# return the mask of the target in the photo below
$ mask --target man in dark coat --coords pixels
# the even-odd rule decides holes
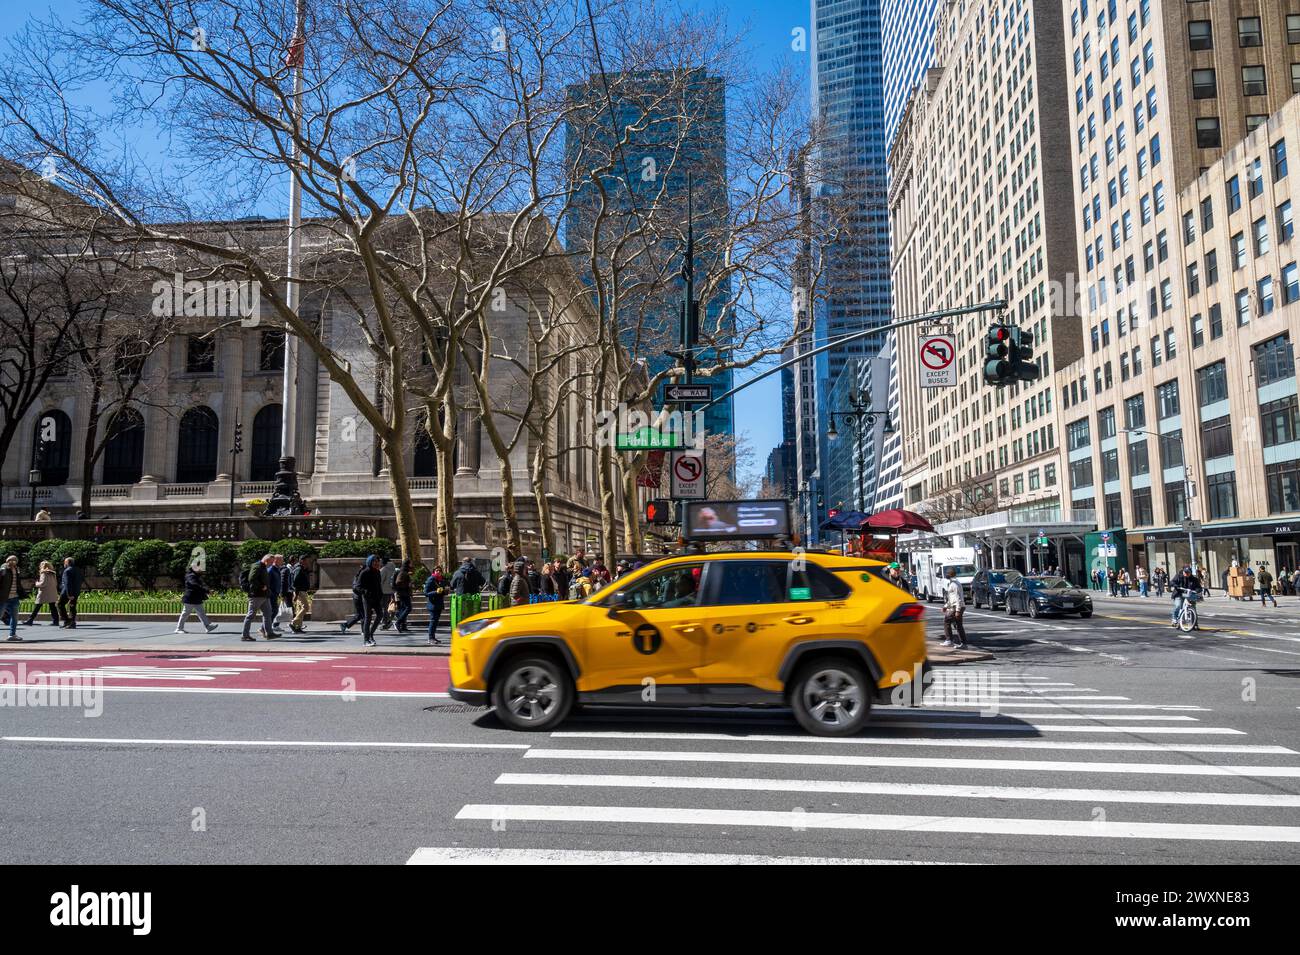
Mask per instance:
[[[27,593],[22,584],[19,567],[19,558],[15,555],[10,555],[0,567],[0,604],[7,615],[10,631],[9,642],[21,642],[22,638],[17,636],[17,626],[20,601],[25,597]]]
[[[248,600],[248,608],[243,623],[242,641],[253,641],[250,631],[253,619],[260,613],[261,617],[261,627],[264,637],[268,640],[274,639],[277,635],[273,629],[275,606],[271,596],[271,586],[269,569],[274,561],[274,554],[265,554],[263,558],[249,567],[247,588]]]
[[[65,557],[60,582],[60,596],[58,605],[61,617],[63,621],[60,626],[67,629],[76,629],[76,612],[77,602],[84,583],[84,577],[81,570],[75,564],[74,557]]]
[[[382,590],[381,573],[381,558],[376,555],[370,555],[355,576],[352,589],[354,606],[354,616],[341,624],[341,632],[345,632],[356,622],[361,621],[363,628],[363,645],[368,647],[376,645],[373,635],[379,624],[382,614],[382,603],[385,598]]]
[[[472,558],[466,557],[451,578],[450,589],[452,593],[458,595],[475,594],[480,592],[484,584],[484,580],[477,568]]]

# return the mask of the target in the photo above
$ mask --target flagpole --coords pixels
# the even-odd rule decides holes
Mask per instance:
[[[298,281],[299,271],[302,192],[298,174],[301,151],[298,143],[301,135],[303,79],[305,56],[305,14],[306,0],[296,0],[293,38],[286,56],[286,63],[293,71],[292,117],[294,132],[292,143],[289,191],[288,245],[285,300],[287,308],[294,313],[298,311],[300,299]],[[299,339],[286,328],[283,372],[281,454],[277,479],[277,491],[282,491],[294,501],[296,511],[301,503],[296,464],[296,451],[298,432],[298,393]]]

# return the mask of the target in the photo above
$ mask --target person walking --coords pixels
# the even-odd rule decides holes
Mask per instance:
[[[42,606],[48,604],[52,618],[51,625],[60,626],[60,617],[57,604],[59,587],[57,575],[50,561],[41,561],[38,576],[34,591],[34,601],[33,608],[26,622],[26,626],[33,626]]]
[[[275,554],[268,569],[270,611],[271,611],[270,626],[275,637],[283,636],[279,627],[280,607],[280,601],[284,585],[284,555]]]
[[[352,624],[361,621],[363,629],[363,645],[369,647],[376,646],[374,635],[382,617],[381,605],[385,598],[382,589],[381,574],[382,558],[377,555],[370,555],[354,578],[352,589],[355,614],[341,625],[341,632],[346,633]]]
[[[526,565],[524,559],[519,559],[514,566],[514,572],[509,584],[508,594],[511,606],[517,606],[527,604],[531,593],[526,572]]]
[[[397,564],[386,557],[382,557],[379,569],[382,602],[380,606],[381,618],[380,628],[386,631],[393,627],[393,615],[390,608],[393,603],[394,583],[399,570]]]
[[[1276,597],[1273,592],[1273,578],[1271,574],[1263,564],[1260,564],[1259,569],[1255,576],[1257,587],[1259,591],[1262,607],[1267,605],[1266,602],[1272,600],[1274,607],[1278,607]]]
[[[412,576],[413,572],[411,562],[404,559],[394,577],[394,599],[397,605],[397,610],[394,622],[395,630],[403,633],[407,632],[406,621],[413,608],[413,583]]]
[[[58,606],[63,622],[59,625],[65,629],[76,629],[76,614],[77,602],[83,586],[84,578],[80,568],[76,566],[74,557],[65,557],[63,564],[63,568],[60,578],[60,593]]]
[[[21,600],[25,598],[27,593],[22,584],[19,566],[19,558],[15,555],[9,555],[0,571],[0,603],[3,607],[9,624],[10,634],[7,642],[22,642],[22,638],[17,635],[19,608]]]
[[[217,625],[209,620],[204,609],[204,603],[210,594],[202,578],[202,572],[195,566],[190,566],[185,573],[181,612],[174,633],[186,633],[185,627],[191,614],[195,615],[208,633],[218,629]]]
[[[472,558],[466,557],[452,576],[449,588],[453,594],[462,596],[481,592],[485,582],[481,574],[478,570]]]
[[[1147,571],[1139,564],[1135,570],[1139,591],[1139,595],[1144,598],[1149,597],[1149,583]]]
[[[423,591],[426,599],[429,621],[427,637],[430,645],[438,645],[437,629],[443,610],[449,583],[441,567],[436,564],[425,582]]]
[[[1157,590],[1156,597],[1162,598],[1168,583],[1168,576],[1163,565],[1159,565],[1153,573],[1152,578]]]
[[[302,558],[298,555],[289,555],[282,570],[282,582],[281,599],[284,605],[284,615],[288,617],[292,630],[292,622],[295,609],[295,601],[294,580],[299,562]]]
[[[963,620],[965,603],[962,587],[956,580],[956,569],[949,568],[944,586],[944,639],[940,642],[940,646],[967,649],[967,640]],[[952,635],[955,628],[957,639]]]
[[[251,642],[255,640],[250,633],[252,622],[257,615],[261,614],[261,629],[266,640],[275,639],[277,635],[273,628],[273,620],[275,613],[274,602],[271,598],[270,581],[270,569],[274,562],[274,555],[268,553],[249,567],[241,582],[248,597],[248,608],[244,618],[241,640]]]
[[[312,576],[310,563],[312,557],[304,555],[299,560],[294,569],[292,584],[294,615],[290,624],[290,629],[296,633],[305,633],[305,616],[310,610],[312,598]]]

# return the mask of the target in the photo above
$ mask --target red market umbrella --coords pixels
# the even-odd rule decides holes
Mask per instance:
[[[864,524],[866,529],[896,532],[913,531],[934,532],[934,528],[930,522],[922,516],[911,511],[902,509],[891,509],[871,515]]]

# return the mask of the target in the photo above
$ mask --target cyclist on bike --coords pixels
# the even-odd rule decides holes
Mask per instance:
[[[1202,586],[1198,577],[1193,574],[1189,565],[1184,565],[1181,571],[1170,582],[1171,595],[1173,599],[1173,606],[1171,620],[1171,625],[1177,629],[1180,615],[1187,601],[1187,594],[1196,594],[1193,600],[1198,599],[1202,593]]]

